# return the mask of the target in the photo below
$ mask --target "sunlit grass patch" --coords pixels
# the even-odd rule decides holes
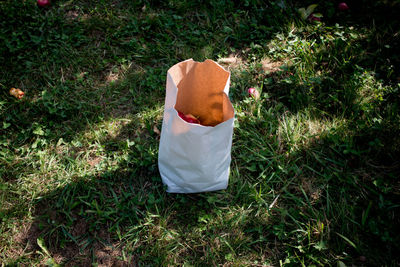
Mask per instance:
[[[285,145],[287,152],[292,153],[300,149],[305,150],[312,148],[312,144],[324,142],[320,139],[322,139],[334,131],[338,128],[345,130],[346,126],[346,120],[343,118],[335,118],[331,119],[325,118],[315,118],[306,111],[299,114],[292,114],[288,113],[284,114],[279,119],[279,125],[277,133],[278,137]]]

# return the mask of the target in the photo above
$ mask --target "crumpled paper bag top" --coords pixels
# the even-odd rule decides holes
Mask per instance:
[[[234,117],[234,110],[228,96],[224,93],[224,89],[229,79],[229,73],[212,60],[207,59],[205,62],[198,62],[191,60],[184,61],[171,68],[169,72],[175,84],[178,88],[177,98],[176,100],[175,109],[186,114],[191,114],[197,117],[200,121],[202,125],[209,126],[213,126],[230,119]]]

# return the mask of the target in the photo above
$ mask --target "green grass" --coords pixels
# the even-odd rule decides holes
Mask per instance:
[[[397,20],[399,1],[349,1],[350,10],[339,13],[334,2],[320,1],[316,11],[323,14],[322,23],[303,21],[296,10],[312,3],[291,1],[244,1],[240,4],[222,1],[207,1],[201,4],[194,1],[54,1],[49,9],[37,8],[35,1],[0,1],[0,260],[1,266],[91,266],[282,266],[394,266],[400,264],[400,182],[400,140],[399,55],[400,35]],[[189,58],[202,61],[208,58],[218,61],[231,71],[230,97],[236,110],[229,189],[217,192],[183,195],[166,193],[157,169],[157,156],[165,92],[166,72],[170,66]],[[22,101],[11,97],[8,92],[11,87],[21,88],[26,94]],[[247,96],[248,87],[260,89],[261,97],[258,101]],[[236,57],[236,63],[224,64],[228,58]]]

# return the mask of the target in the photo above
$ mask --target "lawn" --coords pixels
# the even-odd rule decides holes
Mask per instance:
[[[240,1],[202,1],[54,0],[49,8],[38,7],[35,0],[0,0],[0,266],[366,266],[397,266],[400,262],[400,46],[399,1],[348,1],[348,10],[339,10],[337,1]],[[235,119],[230,180],[227,190],[195,194],[168,194],[156,167],[162,120],[167,70],[175,64],[190,58],[200,61],[213,59],[231,72],[230,98],[235,108]],[[321,21],[302,18],[300,8],[306,8],[311,4],[318,4],[314,11]],[[9,95],[10,88],[18,88],[26,93],[21,100]],[[259,99],[249,97],[247,91],[252,86],[262,95]]]

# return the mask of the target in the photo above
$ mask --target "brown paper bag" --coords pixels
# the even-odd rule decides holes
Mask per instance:
[[[198,118],[203,126],[214,126],[218,124],[234,117],[234,111],[231,103],[228,97],[224,92],[225,87],[230,74],[212,60],[207,60],[203,62],[197,62],[192,60],[183,62],[178,68],[174,69],[171,75],[177,83],[178,91],[175,109],[185,114],[191,114]]]

